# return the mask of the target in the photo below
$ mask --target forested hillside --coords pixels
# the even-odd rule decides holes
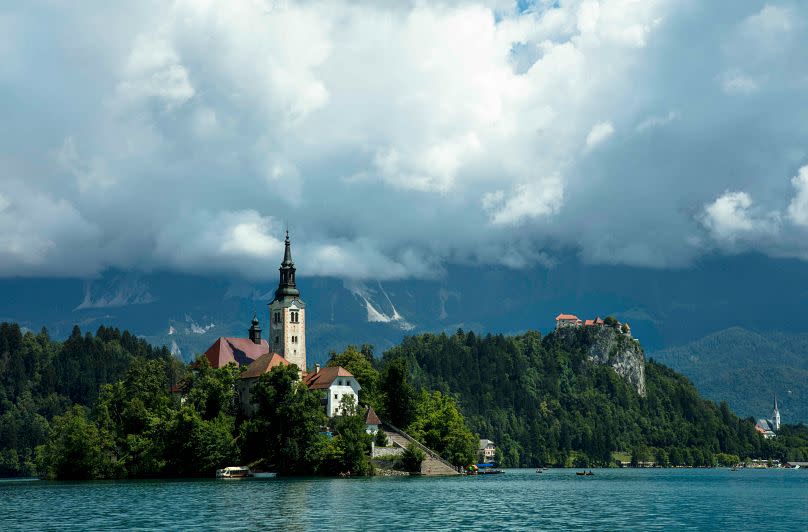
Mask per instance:
[[[213,476],[215,469],[235,464],[254,464],[288,475],[373,474],[369,453],[372,438],[366,431],[364,406],[344,403],[342,415],[331,419],[325,417],[323,390],[309,389],[299,380],[297,366],[280,366],[261,376],[252,393],[258,409],[250,418],[244,418],[235,386],[241,368],[231,365],[213,370],[203,356],[188,366],[162,348],[156,349],[127,332],[102,327],[94,334],[82,335],[77,327],[65,342],[53,342],[46,333],[23,333],[16,324],[0,324],[0,477],[33,475],[61,479]],[[468,429],[454,399],[412,387],[402,366],[394,363],[381,374],[372,366],[372,348],[364,346],[362,352],[350,347],[330,362],[348,365],[363,385],[361,397],[385,418],[395,420],[455,464],[466,465],[475,459],[476,439]],[[412,460],[402,459],[402,466],[418,469],[420,460],[415,453]]]
[[[428,334],[410,337],[384,355],[384,364],[400,358],[406,362],[416,385],[457,395],[472,430],[498,443],[504,466],[534,466],[548,464],[606,464],[612,460],[612,451],[624,451],[638,461],[654,460],[661,463],[703,465],[729,460],[728,454],[739,457],[786,456],[787,452],[775,442],[768,443],[756,434],[751,420],[738,418],[724,402],[718,405],[701,397],[691,382],[663,365],[651,361],[646,363],[647,396],[643,398],[609,367],[590,363],[584,355],[585,337],[582,329],[580,347],[571,350],[552,333],[543,338],[535,331],[516,337],[492,336],[481,337],[461,331],[451,336]]]
[[[286,474],[332,474],[343,471],[370,473],[362,409],[328,421],[322,410],[320,392],[299,384],[295,366],[264,374],[257,388],[258,414],[246,420],[240,414],[234,385],[239,371],[235,366],[211,370],[202,357],[197,364],[185,365],[163,348],[155,348],[127,332],[101,327],[95,335],[75,329],[65,342],[54,342],[45,331],[23,333],[16,324],[0,324],[0,476],[37,475],[59,478],[107,478],[210,475],[217,466],[258,461]],[[645,396],[607,365],[594,364],[585,356],[591,338],[582,332],[576,339],[532,332],[514,337],[477,335],[460,331],[452,336],[428,334],[410,337],[377,359],[368,345],[332,354],[329,364],[346,366],[361,382],[360,400],[458,466],[474,460],[475,433],[498,442],[503,466],[610,464],[613,451],[623,451],[634,460],[668,464],[711,465],[751,457],[808,460],[808,430],[803,426],[784,427],[777,439],[764,441],[754,430],[752,419],[739,419],[724,402],[719,406],[702,398],[687,379],[664,366],[650,361],[645,366]]]
[[[34,471],[34,448],[45,442],[49,433],[52,417],[66,413],[73,403],[85,406],[92,405],[99,393],[100,385],[121,379],[135,359],[162,361],[168,372],[182,365],[164,348],[155,348],[129,333],[100,326],[95,336],[90,333],[82,335],[78,327],[74,327],[71,336],[63,342],[53,342],[44,328],[39,334],[23,333],[17,324],[1,323],[0,328],[0,475],[27,475]]]
[[[714,400],[725,399],[734,411],[746,416],[770,417],[773,406],[773,395],[777,395],[781,414],[785,422],[808,422],[808,334],[768,333],[764,334],[736,327],[714,333],[694,342],[656,352],[654,358],[687,375],[705,396]]]

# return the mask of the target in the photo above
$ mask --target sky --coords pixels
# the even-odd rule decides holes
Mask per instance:
[[[95,277],[110,269],[235,275],[258,280],[275,278],[286,227],[295,239],[295,260],[306,262],[306,274],[360,280],[434,278],[452,264],[552,268],[572,253],[583,263],[662,269],[690,269],[700,258],[750,253],[808,261],[808,3],[772,1],[606,0],[513,2],[214,1],[63,2],[34,0],[0,4],[0,277]]]

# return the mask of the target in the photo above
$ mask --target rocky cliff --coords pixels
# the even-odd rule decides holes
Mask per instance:
[[[621,376],[634,386],[640,396],[646,396],[644,351],[638,341],[614,328],[604,326],[602,327],[575,327],[563,328],[552,333],[570,350],[582,349],[590,360],[595,363],[610,366]]]

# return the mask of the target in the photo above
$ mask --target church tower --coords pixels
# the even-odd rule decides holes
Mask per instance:
[[[295,277],[295,269],[291,254],[291,246],[288,231],[286,233],[284,258],[279,269],[280,275],[279,284],[274,298],[269,304],[270,328],[270,336],[269,341],[271,351],[280,354],[291,363],[296,364],[301,371],[306,371],[305,314],[305,304],[300,298],[300,293],[296,286]]]
[[[262,330],[260,326],[256,315],[252,318],[251,326],[248,330],[248,336],[251,341],[256,344],[261,344],[261,332]]]
[[[772,420],[774,429],[775,431],[779,430],[780,426],[780,415],[777,403],[776,394],[774,397],[774,407],[773,416]]]

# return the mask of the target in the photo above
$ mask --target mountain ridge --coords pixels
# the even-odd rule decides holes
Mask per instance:
[[[705,396],[714,400],[726,400],[734,411],[742,415],[756,417],[769,417],[773,408],[773,397],[777,395],[780,410],[785,420],[791,423],[808,421],[808,334],[790,334],[782,332],[767,332],[753,331],[737,326],[721,330],[689,343],[653,352],[649,356],[688,376]]]

